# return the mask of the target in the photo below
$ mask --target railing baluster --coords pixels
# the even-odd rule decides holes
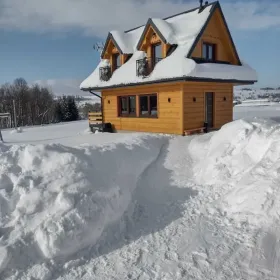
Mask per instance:
[[[107,67],[101,67],[99,68],[100,80],[104,81],[108,81],[111,77],[112,75],[111,71],[111,67],[109,66],[105,66]]]
[[[162,60],[162,58],[157,57],[155,58],[146,58],[140,59],[136,61],[136,75],[139,76],[145,76],[143,77],[150,75],[152,71],[153,71],[156,64]]]

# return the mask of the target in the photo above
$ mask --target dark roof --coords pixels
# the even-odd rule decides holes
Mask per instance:
[[[139,86],[143,85],[156,84],[171,82],[181,82],[188,81],[197,82],[201,82],[230,83],[237,83],[240,85],[244,85],[253,84],[258,81],[245,81],[233,79],[218,79],[204,78],[192,77],[182,76],[184,77],[169,78],[152,81],[149,81],[141,83],[137,82],[138,83],[121,84],[108,86],[102,87],[90,88],[82,89],[80,90],[87,91],[99,91],[103,89],[108,89],[125,87],[129,87],[138,85]]]

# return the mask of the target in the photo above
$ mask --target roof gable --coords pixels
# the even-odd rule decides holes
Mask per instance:
[[[103,58],[109,46],[110,46],[110,42],[112,42],[119,52],[121,54],[123,53],[120,47],[119,46],[111,33],[109,33],[106,40],[103,50],[101,54],[102,59]]]
[[[147,35],[147,34],[149,31],[151,27],[158,36],[162,42],[167,43],[167,41],[166,39],[156,25],[151,18],[150,18],[146,24],[142,34],[137,44],[136,48],[139,50],[144,40]]]
[[[212,8],[210,14],[210,15],[201,30],[192,46],[189,51],[187,55],[188,58],[191,58],[194,51],[201,39],[202,39],[205,32],[216,15],[219,15],[222,22],[222,27],[220,24],[219,27],[224,28],[227,37],[228,43],[234,57],[237,62],[236,64],[241,65],[241,62],[234,43],[230,32],[226,21],[222,10],[220,5],[218,1]]]

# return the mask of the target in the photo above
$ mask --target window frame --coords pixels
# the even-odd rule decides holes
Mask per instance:
[[[112,61],[113,67],[112,67],[113,69],[112,70],[114,71],[121,67],[121,54],[119,53],[113,53],[112,56]],[[117,62],[119,58],[120,64],[118,67]]]
[[[202,59],[206,60],[204,61],[208,61],[212,62],[216,61],[216,51],[217,45],[214,43],[206,42],[202,42]],[[210,45],[212,48],[212,59],[209,58],[209,53]],[[204,46],[206,46],[206,59],[203,55]]]
[[[139,117],[142,118],[158,118],[158,94],[156,93],[152,93],[154,94],[140,94],[138,95],[139,101]],[[148,114],[146,115],[141,114],[141,97],[148,97]],[[157,98],[157,113],[156,115],[152,115],[151,112],[151,104],[150,97],[151,97],[154,96]]]
[[[163,49],[162,42],[156,42],[158,43],[151,44],[151,51],[152,63],[152,67],[156,67],[154,66],[160,61],[157,61],[157,58],[161,60],[163,59],[163,54],[162,56]],[[157,57],[156,54],[156,47],[158,47],[158,46],[162,47],[160,48],[161,52],[160,57]]]
[[[137,115],[137,95],[120,95],[122,96],[118,96],[118,116],[121,117],[136,117]],[[130,97],[134,97],[135,99],[135,113],[130,113],[130,106],[129,99]],[[124,98],[126,99],[127,107],[127,109],[128,113],[124,114],[123,115],[122,110],[121,105],[122,107],[121,99]]]

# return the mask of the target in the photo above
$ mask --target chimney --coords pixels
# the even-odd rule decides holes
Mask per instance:
[[[199,0],[200,4],[200,8],[204,7],[203,6],[203,0]]]

